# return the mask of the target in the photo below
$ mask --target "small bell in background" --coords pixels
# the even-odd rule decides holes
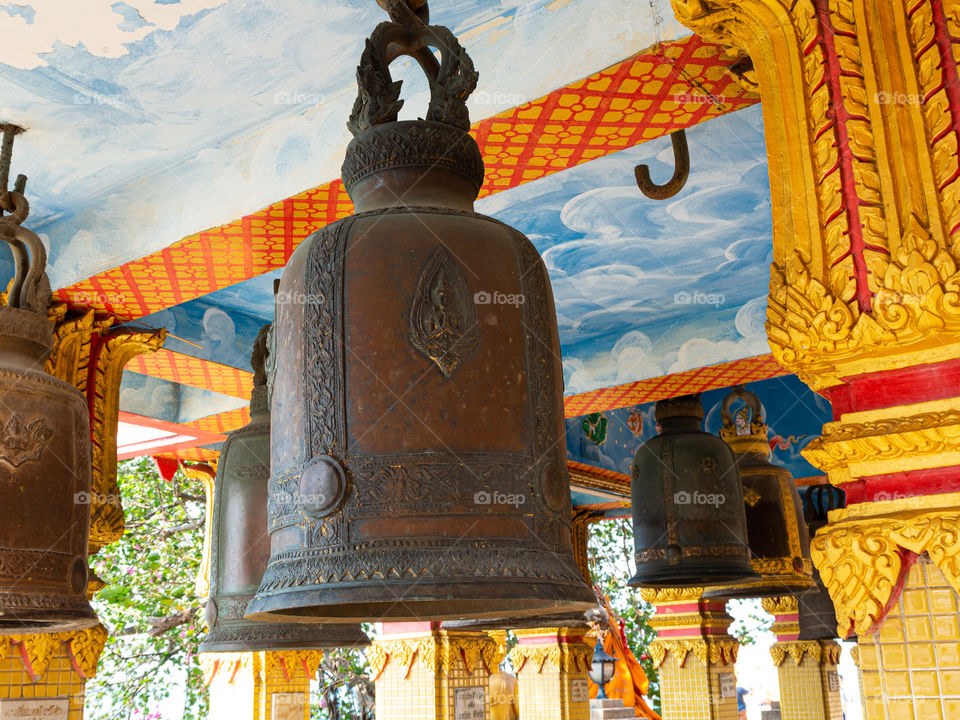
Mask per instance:
[[[298,623],[263,623],[244,619],[244,613],[260,582],[269,557],[269,534],[267,528],[267,499],[270,470],[270,437],[271,427],[267,384],[268,336],[271,326],[262,327],[254,346],[251,362],[254,372],[254,384],[250,406],[251,423],[229,434],[222,447],[214,484],[211,523],[210,591],[206,611],[209,630],[200,648],[200,652],[247,651],[323,648],[328,647],[365,647],[371,643],[360,626],[352,624],[325,625]]]
[[[657,401],[654,414],[661,431],[638,448],[632,466],[632,495],[636,572],[629,585],[645,587],[698,586],[758,579],[749,561],[743,497],[732,450],[719,438],[701,430],[703,409],[699,393]]]
[[[771,463],[772,453],[762,407],[758,397],[741,386],[737,386],[724,398],[721,408],[722,425],[720,436],[733,450],[743,492],[752,568],[762,577],[757,580],[709,588],[704,592],[704,598],[750,598],[796,595],[814,587],[809,535],[803,512],[803,505],[793,477],[786,468]],[[744,404],[734,415],[731,411],[734,403],[739,400]]]
[[[270,561],[247,617],[275,621],[416,621],[535,615],[588,609],[595,598],[582,579],[571,546],[571,502],[565,455],[562,374],[556,314],[547,270],[532,243],[515,229],[473,211],[484,176],[483,158],[472,135],[465,101],[478,82],[470,57],[448,28],[426,24],[426,3],[389,2],[392,22],[381,23],[367,41],[357,73],[359,94],[348,125],[353,135],[342,169],[343,184],[354,203],[355,213],[311,235],[293,253],[281,279],[276,316],[276,373],[273,402],[272,470],[269,495]],[[390,63],[403,54],[415,59],[428,78],[431,98],[424,120],[398,121],[400,84],[390,76]]]
[[[845,631],[841,634],[834,604],[815,567],[813,571],[814,588],[802,593],[798,597],[798,607],[800,632],[797,640],[834,639],[838,637],[842,639],[856,639]],[[804,515],[810,537],[814,536],[816,531],[827,524],[829,511],[845,507],[845,493],[841,489],[831,485],[815,485],[807,488],[805,492]]]
[[[53,324],[47,316],[51,295],[45,269],[47,252],[39,237],[21,225],[30,211],[24,193],[26,177],[19,176],[13,190],[7,189],[13,138],[21,129],[4,123],[0,167],[0,238],[11,248],[16,271],[0,310],[0,509],[4,515],[0,527],[0,635],[80,630],[96,625],[98,620],[86,597],[92,466],[89,417],[86,399],[78,389],[44,371],[44,364],[53,346]]]

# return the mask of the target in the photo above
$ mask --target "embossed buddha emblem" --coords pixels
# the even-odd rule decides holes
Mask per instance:
[[[410,339],[415,348],[437,365],[445,377],[451,377],[456,369],[475,349],[478,341],[476,307],[459,266],[445,246],[439,246],[426,265],[421,275],[411,308],[410,319]]]
[[[42,416],[35,417],[28,425],[14,412],[7,420],[0,434],[0,459],[16,468],[27,462],[39,460],[46,445],[53,433]]]

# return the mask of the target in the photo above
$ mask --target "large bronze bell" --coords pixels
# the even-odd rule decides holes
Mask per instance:
[[[348,125],[354,134],[343,165],[343,181],[357,213],[311,235],[290,258],[277,294],[277,365],[272,414],[285,420],[273,425],[273,473],[270,479],[271,560],[248,616],[332,620],[427,620],[535,614],[552,609],[587,609],[594,599],[580,577],[570,544],[571,507],[565,457],[560,349],[550,282],[537,251],[523,234],[472,210],[483,179],[483,160],[472,136],[465,101],[478,80],[469,57],[448,28],[426,25],[412,13],[376,27],[357,70],[360,93]],[[391,81],[388,65],[399,55],[414,56],[429,77],[431,98],[426,120],[397,122],[399,84]],[[428,45],[440,50],[439,64]]]
[[[647,441],[636,451],[632,467],[632,495],[636,572],[629,585],[645,587],[696,586],[756,579],[758,574],[750,567],[742,492],[732,451],[721,439],[701,430],[703,410],[699,393],[658,401],[655,406],[655,417],[661,433]]]
[[[20,225],[30,210],[22,191],[25,178],[19,179],[15,190],[8,192],[6,170],[0,170],[0,208],[10,214],[0,217],[0,238],[10,246],[15,260],[15,276],[8,289],[5,305],[0,306],[0,541],[0,635],[76,630],[94,626],[98,620],[86,598],[91,479],[91,445],[87,404],[81,391],[45,372],[44,364],[53,346],[53,325],[46,315],[51,296],[45,271],[46,251],[38,236]],[[4,153],[9,159],[9,141],[4,143]],[[0,168],[9,166],[0,158]]]
[[[273,406],[273,455],[269,508],[272,557],[247,617],[329,620],[434,620],[538,614],[549,609],[587,609],[594,596],[583,583],[570,546],[571,507],[565,455],[559,339],[549,278],[535,247],[519,231],[472,211],[484,174],[482,157],[471,135],[465,101],[478,80],[469,57],[448,28],[427,25],[401,2],[389,3],[395,21],[380,24],[369,39],[358,69],[359,96],[348,126],[354,135],[341,174],[356,213],[313,234],[296,250],[285,269],[277,298],[277,364]],[[397,122],[399,83],[392,82],[388,66],[399,54],[414,57],[428,76],[432,96],[425,120]]]
[[[733,450],[743,490],[752,568],[762,577],[758,580],[710,588],[704,592],[704,597],[743,598],[794,595],[814,588],[809,536],[803,513],[803,505],[793,478],[786,468],[772,464],[768,432],[759,398],[742,386],[736,386],[724,399],[721,408],[722,427],[719,435]],[[734,417],[731,413],[732,404],[739,399],[745,404]]]
[[[364,647],[371,643],[358,624],[264,623],[244,619],[244,613],[258,586],[269,559],[270,543],[267,528],[267,486],[270,473],[270,417],[265,369],[269,325],[262,328],[255,344],[251,361],[254,371],[254,384],[250,406],[251,422],[244,427],[231,433],[223,445],[213,490],[210,572],[210,596],[205,609],[209,630],[200,648],[200,652],[249,651],[335,647]]]

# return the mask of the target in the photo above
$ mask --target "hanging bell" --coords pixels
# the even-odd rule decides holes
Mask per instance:
[[[91,446],[87,403],[81,391],[44,371],[44,364],[53,346],[53,325],[46,315],[51,296],[45,271],[46,253],[39,236],[21,226],[30,209],[23,195],[24,176],[20,176],[14,190],[7,190],[7,171],[13,132],[7,125],[0,165],[0,208],[10,214],[0,217],[0,238],[10,246],[15,262],[15,275],[0,311],[0,510],[0,635],[78,630],[94,626],[98,620],[86,597],[91,480]]]
[[[255,343],[251,360],[254,371],[254,384],[250,406],[251,421],[245,427],[230,433],[222,448],[214,485],[211,522],[210,593],[206,608],[209,629],[199,652],[249,651],[368,646],[370,641],[358,624],[264,623],[244,619],[244,613],[258,586],[269,559],[270,543],[267,528],[267,488],[270,472],[270,416],[265,365],[268,357],[267,341],[270,325],[262,327]]]
[[[632,494],[636,572],[629,585],[645,587],[697,586],[757,579],[757,574],[750,566],[741,487],[732,451],[722,440],[701,430],[703,410],[699,393],[658,401],[655,406],[655,417],[661,433],[647,441],[636,451],[632,467]]]
[[[395,21],[380,24],[369,38],[358,69],[359,96],[348,126],[354,135],[342,169],[343,183],[355,205],[355,214],[318,231],[300,245],[284,271],[277,299],[277,363],[273,410],[273,458],[269,503],[271,559],[247,617],[327,621],[372,620],[408,621],[534,615],[547,611],[587,609],[595,599],[581,579],[571,548],[571,503],[566,469],[559,339],[549,278],[535,247],[517,230],[472,211],[484,174],[483,159],[471,135],[465,101],[478,80],[468,55],[448,28],[427,25],[402,2],[389,3]],[[432,97],[425,120],[398,121],[400,83],[391,81],[389,64],[401,54],[415,58],[428,77]]]
[[[719,435],[733,450],[743,490],[752,568],[762,577],[758,580],[709,588],[704,593],[704,598],[745,598],[795,595],[814,587],[809,536],[803,512],[803,504],[792,476],[786,468],[771,463],[771,448],[759,398],[741,385],[734,388],[725,398],[721,407],[722,427]],[[744,404],[735,415],[730,414],[733,403],[739,399]]]
[[[798,640],[834,639],[839,636],[835,606],[815,567],[813,567],[813,580],[816,587],[798,595],[799,633]],[[817,530],[827,524],[829,511],[845,507],[845,495],[842,490],[831,485],[817,485],[805,489],[804,515],[809,535],[814,536]]]

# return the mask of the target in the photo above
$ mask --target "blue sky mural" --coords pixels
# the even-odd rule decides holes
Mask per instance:
[[[14,171],[30,176],[31,228],[49,238],[51,283],[58,288],[167,246],[189,234],[215,226],[337,177],[348,137],[345,123],[355,96],[355,69],[366,37],[386,16],[372,0],[253,0],[86,0],[82,1],[21,0],[0,5],[0,116],[29,129],[17,142]],[[690,35],[674,18],[667,0],[631,4],[610,0],[448,0],[434,8],[432,20],[450,26],[469,50],[482,74],[470,106],[473,118],[486,118],[613,64],[655,43]],[[406,117],[423,113],[425,83],[419,79],[404,91]],[[416,74],[397,60],[397,76],[411,80]]]
[[[832,420],[829,403],[811,390],[794,375],[747,384],[746,388],[758,396],[764,408],[773,452],[772,461],[789,469],[796,479],[824,474],[801,457],[800,451],[815,437],[820,435],[823,425]],[[570,418],[565,421],[568,459],[629,474],[634,453],[642,443],[656,434],[653,402],[606,412],[606,437],[600,445],[589,438],[582,425],[584,418]],[[703,393],[702,398],[705,414],[703,429],[716,435],[722,425],[720,406],[729,389],[721,389]]]
[[[666,137],[480,200],[476,208],[516,227],[530,236],[548,266],[556,300],[567,395],[769,352],[763,325],[772,248],[769,193],[760,108],[755,107],[709,121],[688,131],[692,168],[687,185],[679,195],[665,202],[646,199],[632,181],[635,164],[650,163],[655,178],[667,178],[672,170],[670,143]],[[144,324],[162,328],[201,347],[168,338],[166,348],[244,369],[259,327],[273,318],[272,290],[278,270],[141,319]]]
[[[199,419],[210,415],[237,409],[248,405],[247,401],[207,390],[176,383],[127,371],[123,373],[120,392],[120,410],[172,423],[184,423]]]

